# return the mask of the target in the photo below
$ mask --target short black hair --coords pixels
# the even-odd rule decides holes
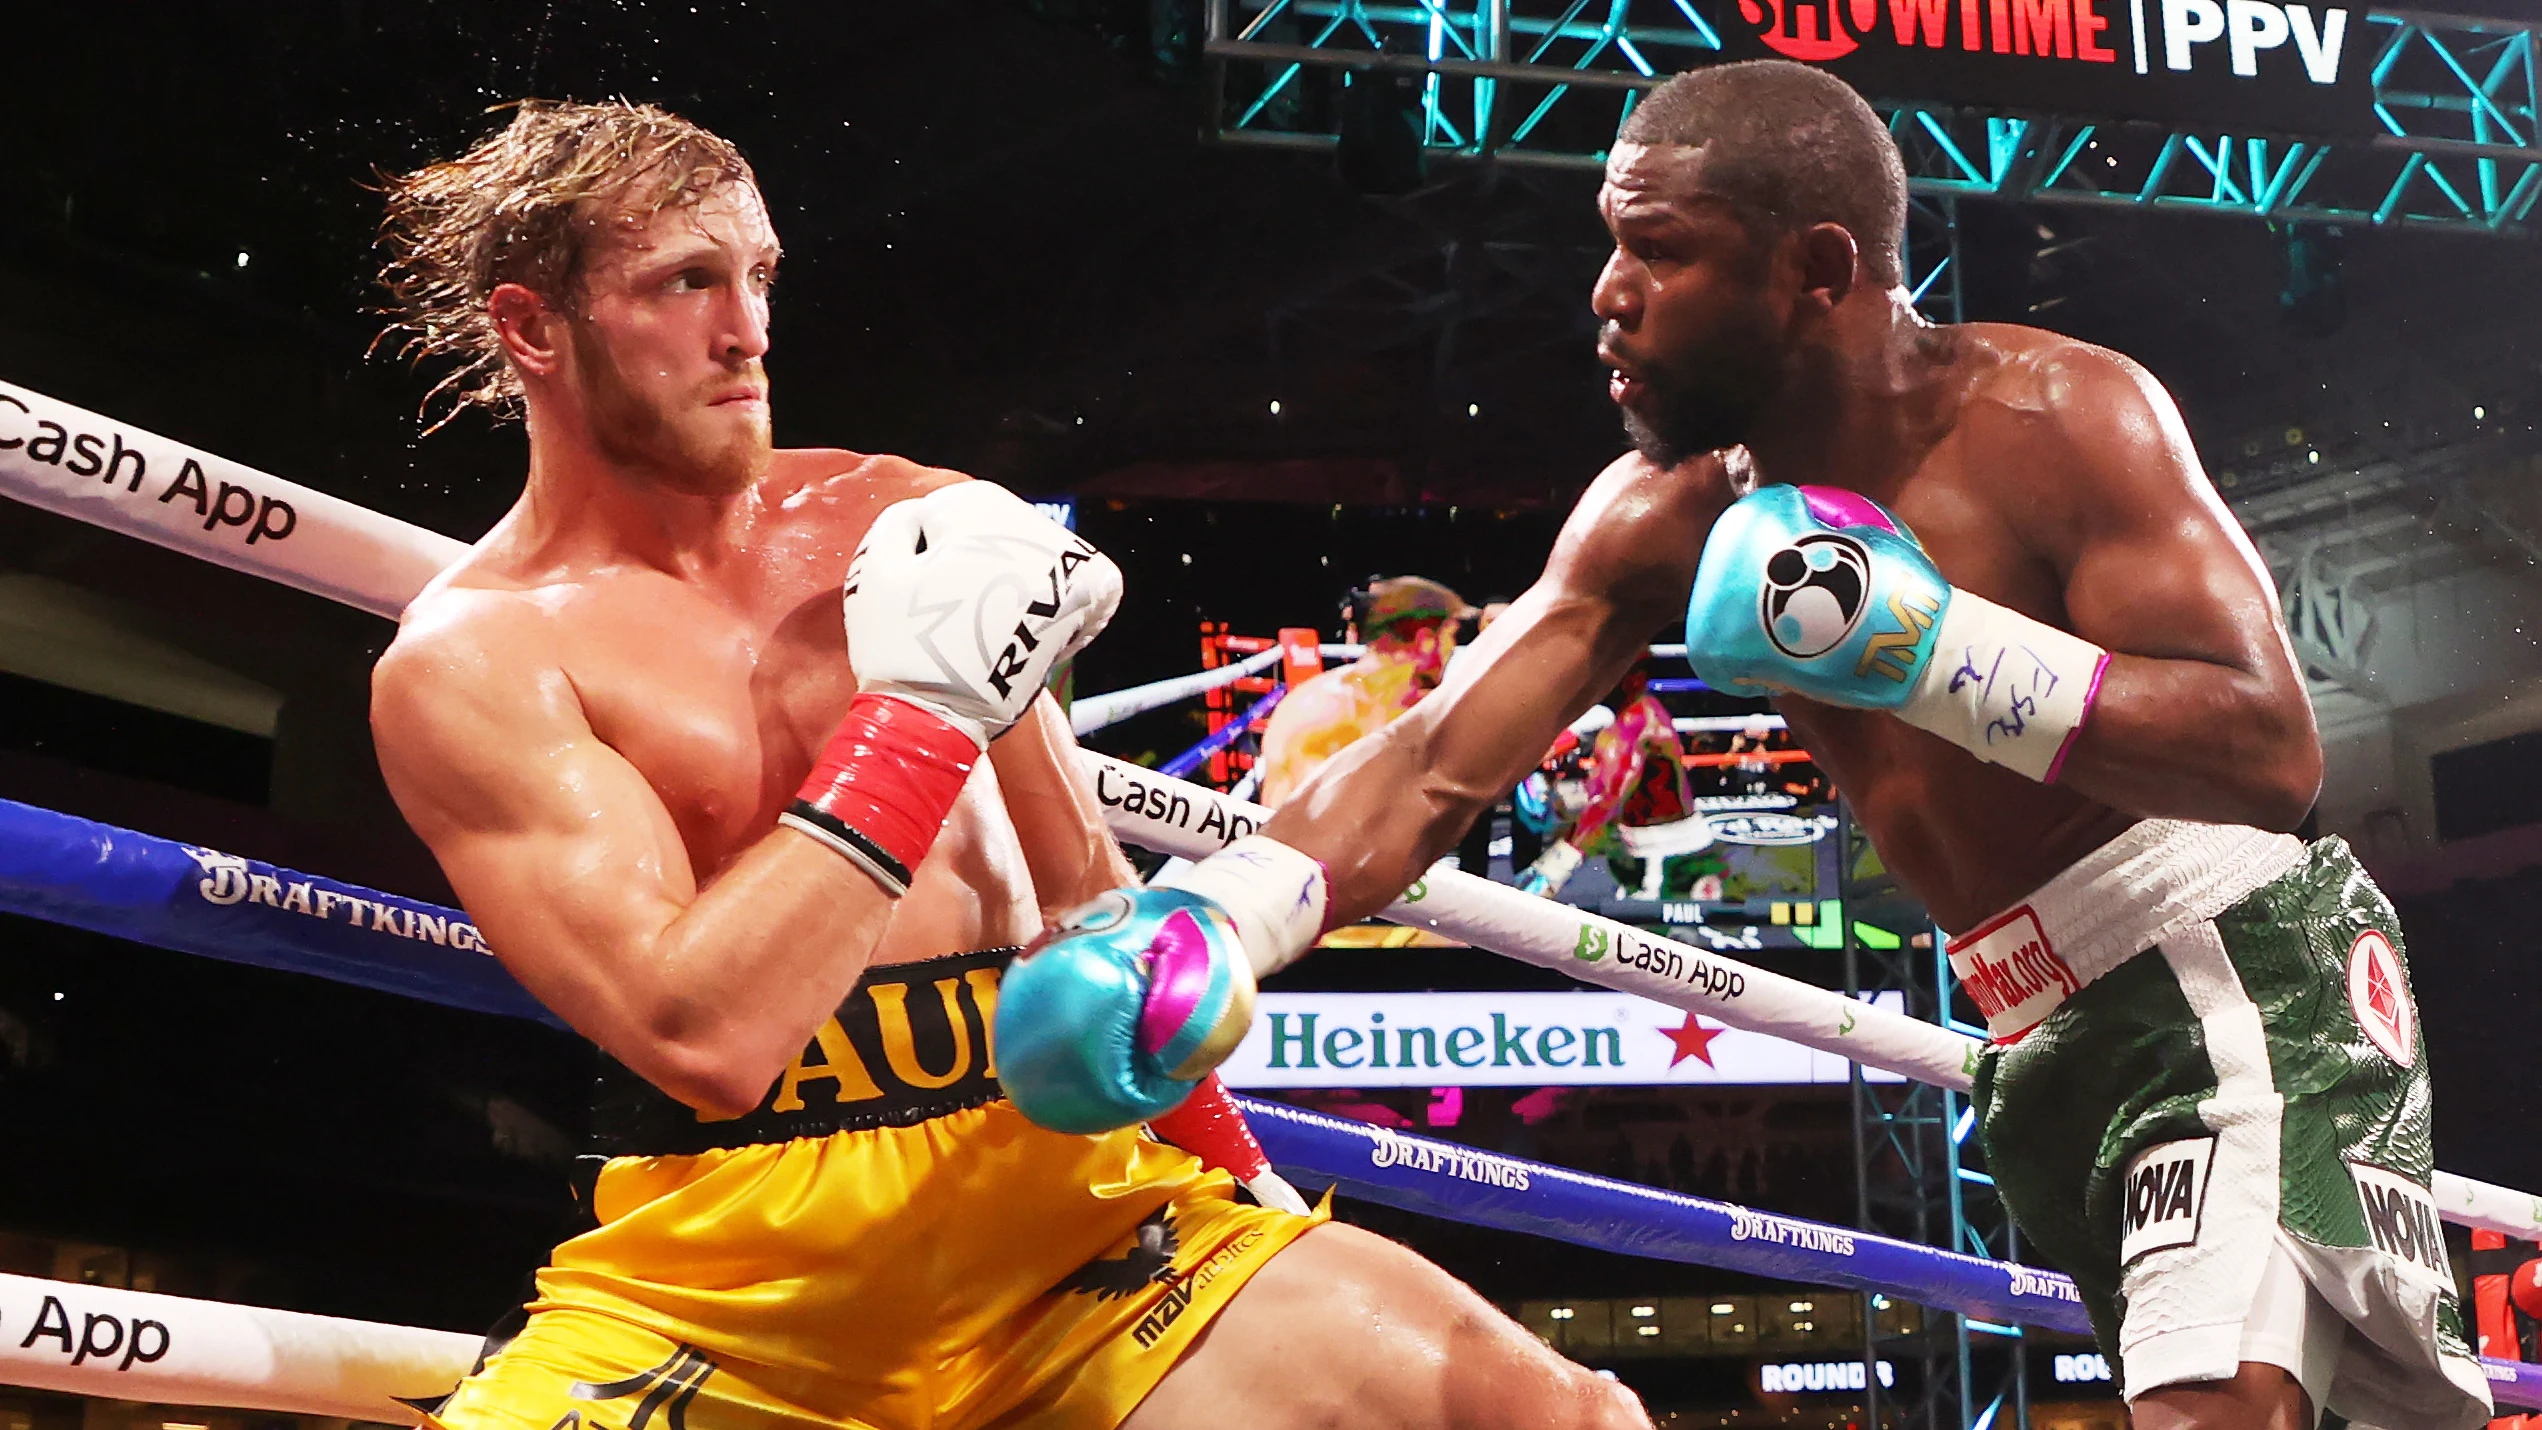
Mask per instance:
[[[1821,70],[1785,60],[1757,60],[1707,67],[1679,74],[1647,94],[1626,119],[1617,138],[1620,144],[1706,146],[1705,185],[1746,212],[1747,219],[1789,232],[1820,222],[1835,222],[1850,231],[1875,279],[1888,286],[1903,281],[1902,248],[1906,218],[1906,177],[1898,149],[1874,110],[1845,82]]]

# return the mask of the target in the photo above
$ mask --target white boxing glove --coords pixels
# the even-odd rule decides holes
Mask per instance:
[[[876,517],[849,568],[843,601],[848,655],[860,688],[779,822],[833,850],[895,897],[906,893],[988,743],[1022,716],[1058,661],[1080,649],[1102,630],[1121,598],[1121,575],[1112,561],[1008,492],[987,482],[964,481],[891,506]]]
[[[845,582],[844,615],[849,655],[861,692],[897,698],[936,715],[985,745],[1019,719],[1058,662],[1084,648],[1107,624],[1122,597],[1122,574],[1109,558],[998,485],[966,480],[889,507],[876,518],[856,553]]]

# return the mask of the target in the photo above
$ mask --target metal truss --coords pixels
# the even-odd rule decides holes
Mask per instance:
[[[1915,1083],[1871,1084],[1856,1067],[1852,1081],[1859,1223],[1868,1230],[1998,1260],[2018,1259],[2018,1239],[1973,1141],[1975,1110],[1963,1094]],[[1903,1335],[1883,1296],[1865,1295],[1868,1403],[1863,1424],[1890,1430],[2028,1430],[2027,1360],[2022,1329],[1931,1311],[1911,1335]],[[1894,990],[1904,995],[1907,1012],[1979,1037],[1986,1031],[1955,1016],[1953,985],[1942,940],[1921,909],[1883,868],[1847,805],[1840,804],[1837,855],[1846,991],[1856,997]],[[1877,1362],[1920,1363],[1921,1374],[1897,1396],[1879,1390]],[[1889,928],[1924,927],[1923,938],[1872,937],[1866,919]]]
[[[1910,195],[1905,253],[1907,285],[1916,308],[1930,322],[1954,325],[1964,321],[1964,270],[1962,261],[1957,197],[1947,194],[1936,197]]]
[[[1881,104],[1919,195],[2212,212],[2291,222],[2430,227],[2523,235],[2542,196],[2542,86],[2537,85],[2537,25],[2378,8],[2369,14],[2375,116],[2388,132],[2368,139],[2296,139],[2070,116],[2005,116],[1897,100]],[[1721,37],[1690,0],[1209,0],[1206,46],[1216,93],[1215,133],[1229,144],[1326,147],[1338,141],[1340,72],[1407,77],[1425,153],[1509,164],[1596,168],[1637,96],[1675,72],[1718,58]]]

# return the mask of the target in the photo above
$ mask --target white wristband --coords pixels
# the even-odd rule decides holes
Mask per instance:
[[[1183,889],[1214,901],[1230,915],[1256,978],[1263,977],[1297,960],[1323,932],[1328,881],[1320,860],[1259,834],[1244,837],[1197,864],[1160,878],[1154,887]]]
[[[2042,783],[2053,783],[2097,696],[2109,653],[2095,644],[1964,590],[1954,590],[1938,631],[1935,648],[1913,696],[1895,713],[1905,722]]]

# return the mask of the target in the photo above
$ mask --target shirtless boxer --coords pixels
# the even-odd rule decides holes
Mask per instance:
[[[1299,683],[1273,711],[1261,739],[1260,802],[1274,808],[1341,749],[1399,717],[1435,688],[1456,647],[1458,622],[1475,612],[1454,591],[1426,578],[1407,576],[1375,581],[1365,590],[1366,610],[1357,627],[1365,647],[1359,658]]]
[[[1609,160],[1599,203],[1616,245],[1593,294],[1611,390],[1639,450],[1602,473],[1571,518],[1541,580],[1412,713],[1334,760],[1264,827],[1157,890],[1108,896],[1009,974],[1000,1049],[1011,1095],[1097,1123],[1176,1094],[1134,1035],[1095,1041],[1133,1051],[1127,1066],[1071,1059],[1043,1016],[1123,1017],[1069,988],[1187,918],[1211,929],[1218,956],[1264,971],[1283,964],[1326,923],[1367,915],[1394,898],[1681,609],[1698,672],[1775,689],[1797,736],[1839,784],[1887,860],[1952,934],[1952,961],[1994,1035],[1975,1088],[1990,1169],[2030,1245],[2076,1278],[2143,1428],[2309,1426],[2321,1408],[2385,1430],[2446,1430],[2486,1419],[2486,1386],[2464,1340],[2432,1202],[2428,1075],[2391,908],[2339,841],[2287,837],[2314,796],[2322,761],[2309,707],[2264,568],[2199,469],[2187,432],[2162,388],[2126,358],[2036,329],[1922,322],[1901,282],[1904,172],[1878,117],[1837,80],[1800,65],[1762,61],[1681,75],[1635,108]]]
[[[526,411],[531,469],[510,514],[414,604],[375,675],[374,730],[389,784],[509,970],[610,1056],[594,1119],[608,1159],[589,1201],[596,1225],[556,1249],[521,1327],[436,1412],[454,1430],[785,1430],[789,1427],[1648,1425],[1627,1392],[1573,1368],[1433,1266],[1368,1233],[1247,1203],[1187,1153],[1130,1131],[1086,1138],[1042,1132],[1001,1101],[988,1034],[1006,956],[1056,909],[1129,879],[1040,680],[1102,623],[1118,585],[1108,562],[1001,490],[893,457],[770,448],[766,327],[778,245],[748,166],[727,142],[649,107],[532,104],[466,156],[389,182],[389,287],[426,349],[462,363],[451,391]]]

